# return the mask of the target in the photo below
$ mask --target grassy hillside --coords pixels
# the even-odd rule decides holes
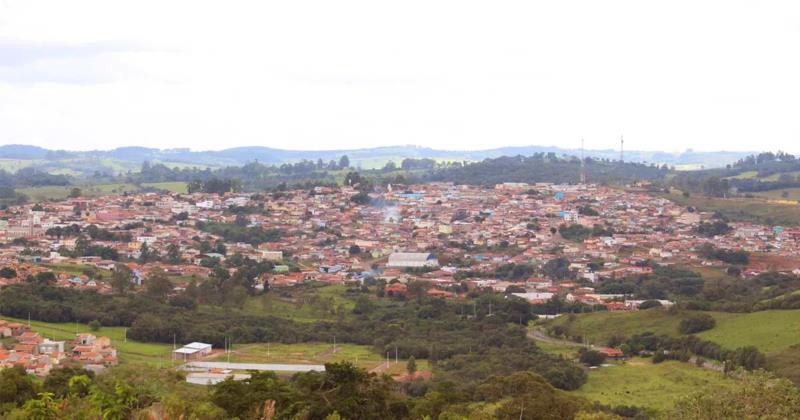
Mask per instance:
[[[635,405],[661,411],[671,408],[678,399],[699,391],[723,388],[734,383],[717,372],[696,367],[690,364],[673,361],[668,361],[655,365],[648,359],[634,358],[629,361],[591,370],[586,384],[573,393],[594,401],[610,405]]]
[[[673,314],[661,309],[648,310],[632,312],[601,312],[560,317],[553,321],[551,325],[558,325],[566,328],[569,336],[583,336],[591,343],[604,344],[613,336],[618,335],[630,336],[647,332],[673,336],[678,335],[678,326],[681,320],[693,315],[694,311],[683,311]],[[739,316],[739,314],[723,313],[709,313],[717,320],[718,326],[729,318]]]
[[[715,212],[720,212],[732,221],[744,221],[792,226],[800,225],[800,206],[772,203],[763,198],[731,198],[727,199],[710,197],[694,194],[689,197],[684,197],[678,190],[668,194],[659,195],[684,206],[693,206],[702,211]]]
[[[697,334],[702,338],[712,341],[730,349],[750,345],[756,346],[767,355],[781,351],[795,344],[800,344],[800,310],[771,310],[749,313],[702,312],[712,315],[717,322],[716,328]],[[629,336],[646,332],[678,336],[678,325],[681,320],[698,312],[682,311],[674,315],[665,310],[655,309],[635,312],[602,312],[561,317],[553,321],[551,325],[559,325],[566,328],[570,336],[577,335],[584,336],[592,343],[603,343],[616,334]]]
[[[793,345],[800,344],[800,310],[772,310],[743,314],[737,314],[720,318],[718,313],[714,315],[718,322],[714,329],[697,334],[703,338],[715,342],[727,348],[734,348],[749,345],[754,345],[768,355],[784,350]]]

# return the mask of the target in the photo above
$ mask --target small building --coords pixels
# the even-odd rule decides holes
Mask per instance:
[[[173,351],[173,359],[180,359],[185,361],[190,360],[195,360],[204,356],[211,354],[212,350],[212,345],[204,343],[197,342],[193,342]]]
[[[409,253],[395,252],[390,255],[388,260],[387,267],[410,268],[433,267],[438,267],[439,265],[438,259],[431,253]]]
[[[281,261],[283,258],[283,251],[277,251],[261,250],[258,257],[260,261]]]

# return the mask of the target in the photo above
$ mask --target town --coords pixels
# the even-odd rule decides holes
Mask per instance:
[[[175,283],[169,293],[184,291],[190,278],[208,278],[214,266],[232,257],[272,263],[272,269],[253,280],[255,289],[276,288],[312,281],[334,284],[360,283],[369,278],[384,280],[390,286],[388,293],[405,293],[404,285],[416,281],[427,282],[432,296],[457,297],[467,289],[490,288],[501,293],[510,287],[525,289],[517,294],[531,301],[547,300],[556,295],[590,304],[612,304],[609,309],[635,309],[636,301],[593,293],[592,283],[652,272],[651,264],[723,267],[726,262],[707,257],[701,250],[708,242],[721,251],[770,252],[770,260],[745,264],[741,276],[753,276],[779,265],[784,271],[800,273],[800,266],[790,265],[800,252],[800,229],[744,223],[725,223],[725,229],[707,236],[697,227],[713,225],[714,214],[689,209],[634,188],[626,190],[601,186],[505,183],[491,189],[437,183],[392,187],[370,198],[378,204],[356,204],[352,199],[359,191],[350,187],[285,191],[276,199],[264,194],[180,194],[158,193],[119,195],[10,207],[2,213],[0,225],[2,287],[53,273],[52,283],[62,287],[112,293],[112,285],[101,274],[123,265],[131,270],[131,286],[140,286],[153,270],[162,270]],[[510,281],[490,275],[507,265],[543,265],[555,259],[563,260],[563,267],[547,272],[516,273]],[[59,269],[71,265],[96,268],[79,274]]]
[[[679,316],[682,334],[713,329],[714,320],[696,310],[742,310],[747,294],[766,294],[768,299],[751,303],[765,309],[793,308],[794,280],[785,280],[782,286],[754,289],[746,284],[777,284],[774,276],[800,276],[800,228],[728,219],[725,215],[680,204],[647,181],[617,187],[596,184],[502,183],[489,187],[448,183],[361,185],[368,182],[351,171],[344,186],[281,187],[257,193],[144,191],[85,196],[76,187],[67,199],[11,205],[0,212],[0,302],[1,368],[21,367],[26,373],[43,378],[73,365],[97,374],[116,367],[143,363],[176,370],[190,386],[223,387],[230,381],[249,383],[270,372],[287,376],[327,372],[331,360],[346,361],[401,385],[434,381],[454,367],[435,364],[443,330],[430,337],[411,323],[398,338],[369,319],[402,316],[435,320],[448,310],[463,330],[442,354],[471,354],[470,328],[486,328],[498,319],[521,328],[513,333],[495,329],[497,340],[515,339],[511,352],[527,353],[529,370],[553,363],[566,372],[547,379],[556,387],[575,392],[587,378],[584,370],[607,366],[634,366],[644,359],[699,365],[680,369],[721,372],[731,365],[754,369],[764,366],[764,356],[752,348],[718,353],[708,350],[663,350],[670,347],[691,345],[662,336],[653,344],[642,345],[639,335],[617,334],[611,318],[597,330],[588,332],[583,323],[608,316],[641,313],[658,324]],[[524,347],[532,343],[559,351],[544,361]],[[357,320],[376,329],[363,335],[349,333],[348,320]],[[486,363],[505,363],[499,353]],[[228,328],[208,329],[219,321]]]

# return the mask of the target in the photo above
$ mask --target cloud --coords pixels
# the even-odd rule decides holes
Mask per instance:
[[[0,41],[0,81],[15,84],[48,83],[76,84],[80,85],[112,82],[130,73],[130,68],[118,59],[123,54],[147,52],[149,49],[132,44],[113,42],[97,42],[77,44],[47,43],[37,43],[29,41]]]

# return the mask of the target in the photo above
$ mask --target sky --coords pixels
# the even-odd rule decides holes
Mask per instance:
[[[409,144],[452,150],[470,150],[529,145],[579,147],[583,137],[587,149],[617,148],[622,134],[627,150],[783,150],[800,154],[800,3],[796,1],[490,1],[348,1],[164,1],[0,0],[0,144],[31,144],[53,149],[84,150],[132,146],[215,150],[238,146],[264,146],[300,150],[342,149]]]

